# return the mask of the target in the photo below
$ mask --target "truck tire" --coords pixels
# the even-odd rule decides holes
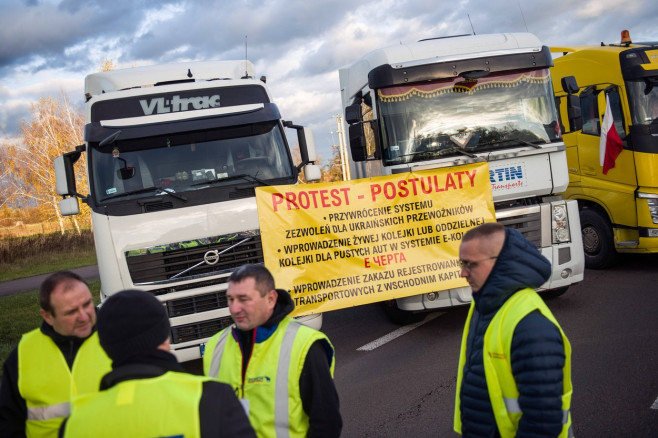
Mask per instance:
[[[564,286],[559,288],[553,289],[549,289],[541,292],[540,295],[545,299],[553,299],[558,297],[564,294],[569,288],[569,286]]]
[[[580,216],[582,236],[585,259],[585,267],[589,269],[603,269],[612,265],[617,261],[618,255],[615,249],[611,223],[606,216],[593,209],[589,208],[585,208],[580,211]]]
[[[408,325],[414,323],[419,322],[424,319],[427,313],[416,313],[403,310],[398,307],[395,300],[387,300],[382,303],[384,308],[385,313],[388,319],[393,323],[397,325]]]

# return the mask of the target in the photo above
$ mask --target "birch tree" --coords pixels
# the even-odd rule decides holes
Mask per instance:
[[[67,96],[63,91],[58,99],[46,96],[31,106],[31,120],[21,122],[22,143],[8,147],[7,167],[11,173],[16,185],[15,195],[31,203],[46,207],[50,212],[49,217],[59,221],[61,233],[65,231],[65,222],[59,211],[58,205],[61,198],[56,192],[54,167],[53,162],[54,158],[66,152],[73,150],[75,146],[83,143],[82,133],[84,124],[84,114],[82,110],[72,107]],[[80,234],[80,225],[78,219],[88,224],[90,215],[88,207],[83,203],[80,216],[71,216],[76,229]],[[78,192],[85,194],[88,190],[83,168],[76,172]]]
[[[323,177],[322,181],[330,182],[333,181],[342,181],[343,179],[342,164],[340,151],[338,145],[331,145],[333,155],[327,166],[323,167]]]

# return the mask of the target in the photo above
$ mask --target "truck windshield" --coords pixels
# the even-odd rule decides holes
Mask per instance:
[[[157,195],[176,194],[238,184],[256,183],[283,178],[293,178],[292,164],[282,130],[278,124],[270,122],[257,125],[171,134],[146,138],[123,140],[118,137],[117,141],[102,147],[92,143],[90,152],[91,172],[93,176],[93,191],[98,201],[107,203]]]
[[[631,109],[631,116],[634,125],[649,125],[658,123],[658,78],[653,78],[652,83],[657,85],[650,87],[646,81],[627,81],[627,87]],[[648,94],[644,93],[649,90]]]
[[[560,139],[560,133],[552,92],[550,77],[547,68],[531,71],[518,71],[493,74],[477,79],[457,78],[378,89],[378,107],[380,116],[385,164],[392,165],[428,160],[449,156],[490,151],[498,149],[548,143]]]

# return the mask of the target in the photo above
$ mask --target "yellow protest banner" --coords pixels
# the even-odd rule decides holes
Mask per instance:
[[[277,286],[289,290],[295,303],[295,316],[332,310],[468,285],[460,276],[461,269],[458,262],[459,244],[465,231],[482,223],[495,221],[495,217],[487,163],[478,163],[452,168],[444,168],[341,182],[259,187],[256,192],[265,264],[274,276]]]

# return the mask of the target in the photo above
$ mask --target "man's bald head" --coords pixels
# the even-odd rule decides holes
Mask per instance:
[[[500,253],[505,241],[505,229],[503,225],[496,223],[486,223],[466,232],[462,239],[460,247],[460,261],[462,265],[461,276],[466,278],[474,293],[479,291],[484,285],[493,268],[496,259]]]
[[[477,239],[479,252],[491,257],[498,256],[504,244],[505,238],[505,229],[503,225],[495,222],[486,223],[471,229],[465,233],[462,239],[462,243]]]

